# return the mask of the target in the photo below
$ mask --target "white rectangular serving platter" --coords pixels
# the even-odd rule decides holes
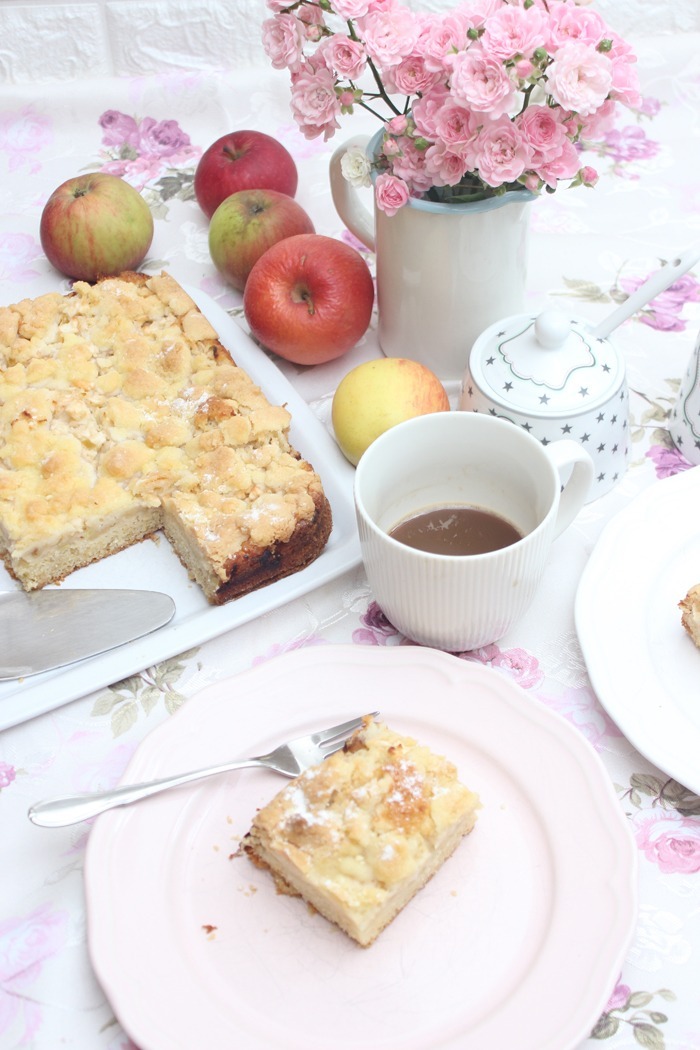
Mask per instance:
[[[300,572],[217,608],[208,604],[198,586],[192,582],[164,536],[144,542],[69,575],[60,588],[136,588],[163,591],[174,599],[177,611],[170,624],[146,636],[107,652],[59,669],[0,684],[0,731],[54,709],[72,700],[109,685],[203,643],[311,591],[358,565],[361,559],[352,494],[354,468],[345,459],[327,429],[269,357],[213,299],[190,286],[186,289],[212,324],[234,359],[257,383],[272,403],[285,404],[291,413],[290,441],[321,477],[333,513],[333,528],[328,544],[317,560]],[[0,565],[0,591],[15,590],[18,585]]]

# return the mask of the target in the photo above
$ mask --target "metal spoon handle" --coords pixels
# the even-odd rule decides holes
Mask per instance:
[[[605,319],[593,329],[592,334],[595,338],[605,339],[621,324],[671,285],[677,279],[682,276],[700,260],[700,246],[695,246],[681,255],[672,263],[667,264],[653,274],[623,303]]]
[[[224,764],[141,784],[128,785],[107,791],[60,797],[37,803],[29,808],[28,817],[34,824],[46,827],[62,827],[89,819],[113,808],[135,802],[170,788],[185,784],[221,773],[262,764],[256,758]]]

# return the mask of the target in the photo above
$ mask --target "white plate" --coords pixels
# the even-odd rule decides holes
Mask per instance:
[[[139,544],[70,575],[61,587],[131,587],[167,592],[175,601],[176,613],[170,624],[149,635],[111,651],[55,671],[0,684],[0,730],[51,710],[73,699],[113,683],[204,642],[280,606],[344,573],[361,562],[352,493],[354,469],[340,452],[332,436],[269,357],[249,337],[208,295],[188,286],[188,291],[217,331],[220,339],[240,366],[256,381],[272,403],[286,404],[293,416],[289,439],[320,475],[333,512],[333,532],[321,556],[302,571],[218,608],[209,605],[197,585],[192,582],[165,538]],[[18,587],[0,564],[0,592]]]
[[[655,765],[695,793],[700,793],[700,652],[683,629],[678,603],[700,579],[700,470],[694,468],[651,485],[606,525],[584,570],[576,595],[575,614],[577,631],[593,688],[606,710],[632,744]]]
[[[271,878],[235,852],[255,812],[285,783],[265,770],[244,770],[98,817],[89,840],[85,867],[89,948],[98,977],[122,1025],[142,1050],[223,1050],[234,1045],[264,1050],[411,1050],[513,1048],[520,1050],[567,1050],[586,1037],[605,1006],[630,942],[636,916],[636,850],[607,775],[598,757],[576,730],[499,673],[428,648],[328,646],[294,651],[202,691],[143,741],[126,772],[125,781],[146,779],[268,749],[286,739],[377,707],[393,729],[413,735],[455,761],[464,782],[480,794],[483,806],[475,829],[446,864],[369,949],[362,949],[298,900],[276,894]]]

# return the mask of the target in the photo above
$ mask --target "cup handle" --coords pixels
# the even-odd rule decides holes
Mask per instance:
[[[594,474],[594,466],[591,457],[578,442],[568,439],[564,439],[547,445],[545,450],[560,476],[563,487],[561,493],[554,533],[555,538],[568,527],[584,505],[589,494]]]
[[[348,140],[335,150],[330,161],[329,170],[331,194],[337,213],[351,233],[368,248],[375,251],[374,216],[361,200],[357,191],[343,175],[341,168],[341,159],[350,147],[359,146],[366,149],[371,136],[359,135]]]

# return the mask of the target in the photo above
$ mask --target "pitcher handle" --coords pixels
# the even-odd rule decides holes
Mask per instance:
[[[358,135],[346,141],[336,149],[331,158],[329,167],[331,194],[338,215],[353,235],[370,250],[375,251],[374,215],[361,200],[357,190],[342,174],[341,159],[349,148],[356,146],[366,149],[371,137],[366,135]]]
[[[545,450],[552,461],[562,480],[562,487],[554,534],[554,539],[568,527],[584,505],[589,495],[594,475],[594,464],[590,456],[578,442],[568,439],[562,439],[547,445]],[[567,480],[564,480],[567,471],[570,471]]]

